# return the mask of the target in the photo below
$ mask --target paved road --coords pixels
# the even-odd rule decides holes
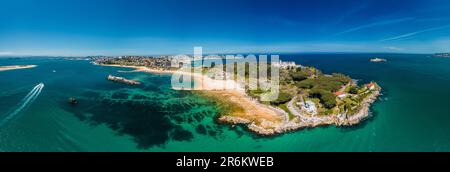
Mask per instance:
[[[290,101],[288,102],[287,107],[290,112],[294,115],[297,116],[302,117],[301,110],[293,104],[296,102],[297,97],[295,97]]]

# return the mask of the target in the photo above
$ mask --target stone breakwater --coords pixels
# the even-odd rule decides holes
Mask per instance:
[[[111,81],[123,83],[132,85],[136,85],[140,84],[140,82],[126,79],[122,77],[119,77],[110,75],[106,78]]]
[[[370,112],[370,105],[374,103],[380,94],[380,90],[376,90],[370,95],[364,99],[361,103],[361,107],[358,112],[352,115],[342,114],[325,116],[315,117],[310,117],[302,116],[294,120],[289,121],[287,120],[281,123],[275,123],[270,121],[264,120],[258,124],[250,120],[238,117],[228,116],[221,116],[218,120],[225,123],[236,124],[246,124],[249,130],[261,135],[270,135],[279,134],[304,128],[310,127],[314,127],[326,125],[346,126],[350,126],[358,124],[369,116]]]

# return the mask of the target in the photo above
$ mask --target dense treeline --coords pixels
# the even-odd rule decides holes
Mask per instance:
[[[336,101],[336,97],[333,93],[339,90],[344,85],[351,81],[351,78],[347,76],[342,74],[335,73],[331,75],[320,75],[314,78],[310,78],[302,80],[301,81],[296,83],[296,86],[299,88],[306,89],[310,89],[309,94],[310,97],[314,98],[318,98],[320,101],[324,106],[326,108],[330,109],[336,106],[337,102]]]
[[[315,89],[311,89],[310,93],[310,97],[314,98],[318,98],[320,101],[324,106],[326,108],[330,109],[336,106],[337,102],[336,100],[336,96],[332,93],[328,91],[322,89],[318,89],[314,88]]]
[[[315,88],[316,89],[320,89],[331,92],[335,92],[339,90],[341,86],[346,84],[350,82],[351,78],[345,75],[336,73],[330,76],[325,75],[321,75],[316,78],[309,78],[300,82],[297,82],[296,85],[297,87],[305,89],[311,89]]]
[[[271,101],[271,104],[275,105],[279,106],[278,105],[287,103],[288,102],[293,98],[293,95],[290,94],[285,92],[280,92],[277,99],[273,101]]]

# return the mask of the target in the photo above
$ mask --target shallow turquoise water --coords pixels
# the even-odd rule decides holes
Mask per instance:
[[[363,82],[375,80],[383,87],[383,95],[372,107],[372,117],[356,127],[337,128],[332,126],[307,129],[272,137],[258,137],[240,127],[232,127],[215,123],[214,116],[220,112],[213,103],[192,93],[170,90],[170,75],[120,72],[130,69],[95,66],[86,61],[74,61],[48,58],[0,59],[0,65],[19,64],[38,64],[38,68],[0,72],[0,120],[4,119],[20,106],[21,100],[40,82],[45,84],[41,94],[18,114],[0,126],[0,151],[450,151],[450,109],[448,97],[450,97],[450,59],[430,57],[426,55],[344,54],[321,54],[309,55],[288,54],[282,55],[282,59],[295,61],[302,64],[315,66],[327,72],[343,72]],[[105,80],[108,74],[123,76],[143,82],[142,86],[129,86]],[[369,59],[375,56],[387,58],[388,63],[370,63]],[[67,103],[67,97],[77,97],[81,103],[74,106]]]

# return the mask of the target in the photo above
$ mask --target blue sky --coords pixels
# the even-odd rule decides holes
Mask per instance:
[[[205,53],[288,52],[360,52],[429,53],[450,51],[450,1],[442,0],[352,0],[316,0],[312,1],[262,0],[159,0],[95,0],[0,0],[0,55],[55,55],[74,56],[95,55],[141,55],[193,53],[193,46],[202,46]]]

